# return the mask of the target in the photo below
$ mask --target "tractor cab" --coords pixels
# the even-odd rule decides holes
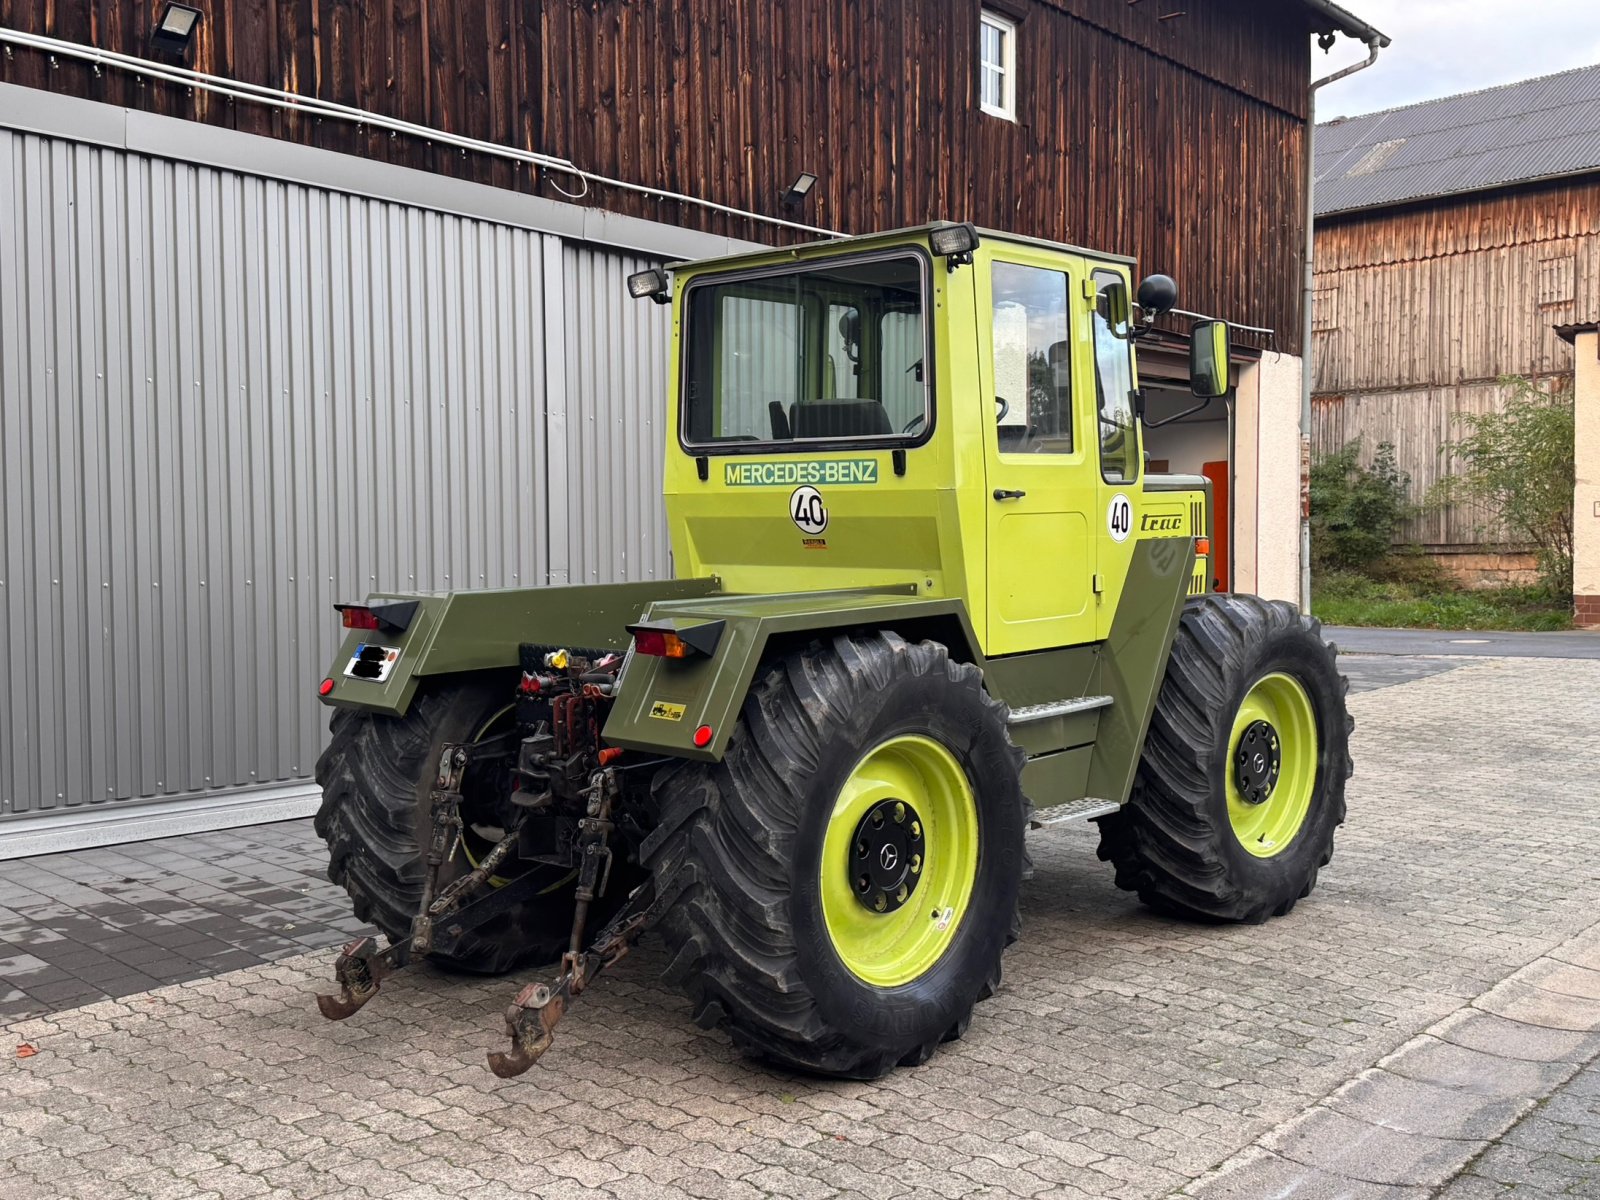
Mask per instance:
[[[938,225],[688,264],[634,275],[629,290],[673,306],[674,329],[665,492],[678,574],[717,577],[729,591],[766,594],[879,586],[909,586],[922,596],[962,598],[988,656],[1103,640],[1136,542],[1151,535],[1205,539],[1206,489],[1201,479],[1149,476],[1144,472],[1134,343],[1145,327],[1134,321],[1129,259],[962,225]],[[1211,321],[1196,342],[1196,391],[1211,396],[1226,391],[1226,327]],[[1171,281],[1156,276],[1141,289],[1140,315],[1148,320],[1176,305]],[[1208,563],[1201,552],[1192,590],[1207,591]]]

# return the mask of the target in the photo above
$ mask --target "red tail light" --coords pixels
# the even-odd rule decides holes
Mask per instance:
[[[380,627],[378,617],[369,608],[352,605],[341,607],[343,627],[351,629],[368,630],[376,630]]]

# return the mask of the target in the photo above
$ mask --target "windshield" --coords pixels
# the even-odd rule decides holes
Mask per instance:
[[[816,442],[920,442],[929,431],[931,414],[924,297],[926,287],[923,257],[909,254],[834,262],[782,273],[691,284],[686,301],[683,435],[686,446],[735,449],[747,444],[771,448],[814,446]]]

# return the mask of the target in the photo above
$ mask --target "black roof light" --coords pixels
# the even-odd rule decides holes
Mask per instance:
[[[630,296],[636,299],[648,298],[659,304],[670,303],[670,287],[666,272],[659,268],[652,268],[628,276],[627,285]]]
[[[948,259],[951,271],[957,266],[971,262],[973,252],[978,247],[980,240],[977,230],[970,222],[943,226],[933,229],[930,234],[930,244],[935,255]]]

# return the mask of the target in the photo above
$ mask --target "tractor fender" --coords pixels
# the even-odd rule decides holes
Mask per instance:
[[[719,595],[652,603],[645,618],[651,623],[665,622],[684,630],[705,629],[720,622],[713,652],[677,659],[630,653],[618,680],[617,697],[601,733],[608,745],[702,761],[720,761],[761,662],[769,653],[829,632],[852,628],[893,629],[909,640],[933,639],[945,644],[955,659],[983,664],[969,616],[961,599],[920,597],[914,584],[820,592],[765,595]],[[696,733],[709,727],[704,746],[696,744]]]
[[[393,611],[415,602],[403,629],[351,630],[345,637],[326,675],[334,684],[322,703],[404,716],[422,680],[427,677],[517,667],[520,643],[529,642],[576,649],[627,651],[631,640],[626,628],[655,603],[709,596],[718,591],[718,582],[710,577],[697,579],[432,593],[388,593],[368,597],[367,603]],[[353,657],[363,644],[396,652],[381,680],[351,675]]]

